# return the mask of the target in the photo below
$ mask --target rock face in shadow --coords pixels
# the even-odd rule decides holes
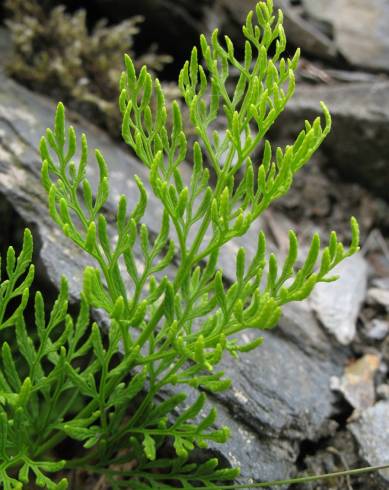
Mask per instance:
[[[285,478],[296,472],[295,463],[299,455],[300,441],[308,439],[313,441],[329,433],[333,411],[333,396],[330,390],[330,378],[341,373],[344,360],[343,352],[330,353],[330,341],[306,305],[296,305],[286,310],[279,330],[267,333],[264,346],[235,360],[225,357],[221,366],[232,379],[234,388],[223,394],[210,394],[210,398],[220,407],[221,418],[218,423],[231,427],[232,436],[227,445],[211,448],[231,465],[240,464],[244,478],[252,478],[257,481]],[[56,288],[63,273],[69,280],[72,296],[75,301],[81,287],[81,270],[90,261],[65,238],[48,216],[45,193],[40,182],[40,161],[37,149],[40,137],[46,127],[51,126],[55,107],[51,102],[20,87],[0,73],[0,205],[3,201],[34,230],[41,276]],[[145,168],[120,147],[114,144],[99,130],[84,121],[69,117],[79,135],[86,131],[90,148],[97,146],[101,149],[111,170],[111,199],[106,210],[109,219],[113,217],[115,201],[121,193],[127,194],[130,209],[138,198],[132,178],[136,172],[146,183]],[[159,203],[150,197],[149,209],[145,220],[152,230],[158,230],[161,213]],[[226,268],[226,279],[233,280],[232,268]],[[226,255],[223,261],[233,263],[233,257]],[[94,179],[94,170],[90,170],[90,179]]]
[[[198,44],[200,33],[209,34],[217,27],[222,34],[227,34],[235,40],[242,37],[241,28],[245,21],[249,11],[255,9],[258,0],[201,0],[194,2],[190,0],[134,0],[130,2],[126,0],[95,0],[92,8],[86,0],[79,2],[72,0],[64,0],[64,3],[73,8],[84,6],[92,18],[106,17],[113,22],[117,22],[134,15],[141,15],[145,18],[140,35],[143,44],[157,44],[163,52],[173,55],[175,63],[182,64],[189,57],[193,45]],[[291,46],[302,47],[306,54],[315,55],[324,59],[334,59],[337,55],[337,50],[333,41],[317,27],[317,23],[306,20],[302,6],[293,6],[289,0],[274,0],[274,11],[282,7],[284,14],[285,28],[288,40]]]
[[[324,142],[321,148],[327,155],[330,162],[346,179],[360,182],[365,186],[385,199],[389,199],[389,147],[388,143],[389,135],[389,82],[378,78],[373,83],[358,83],[319,85],[299,85],[294,96],[290,101],[284,113],[277,122],[277,130],[284,135],[296,137],[302,126],[304,119],[313,120],[320,112],[320,101],[324,101],[331,113],[333,122],[331,132]]]

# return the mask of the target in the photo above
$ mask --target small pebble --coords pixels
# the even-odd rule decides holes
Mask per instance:
[[[389,322],[385,320],[381,319],[373,319],[366,330],[366,334],[368,338],[375,340],[382,340],[388,335],[389,331]]]
[[[389,310],[389,289],[371,288],[370,288],[367,293],[367,299],[370,304],[378,304],[385,307],[385,308]]]
[[[389,400],[389,384],[382,384],[378,386],[376,391],[377,397],[378,398],[384,400]]]

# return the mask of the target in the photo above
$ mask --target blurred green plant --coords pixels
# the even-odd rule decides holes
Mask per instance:
[[[96,190],[87,179],[88,145],[84,134],[79,143],[73,127],[66,127],[64,105],[58,104],[53,130],[48,129],[41,141],[42,183],[48,194],[49,213],[66,236],[91,257],[91,265],[84,270],[84,281],[78,317],[69,313],[67,283],[63,278],[56,302],[48,315],[42,293],[35,293],[35,326],[26,325],[24,314],[33,277],[31,232],[26,230],[22,249],[18,257],[10,246],[5,261],[5,278],[0,286],[0,329],[4,334],[14,329],[9,341],[2,341],[0,375],[0,478],[5,490],[16,489],[32,482],[49,489],[67,488],[66,477],[57,483],[59,471],[82,468],[103,476],[112,488],[244,488],[224,483],[235,479],[240,469],[220,468],[216,458],[197,465],[190,460],[193,449],[206,447],[209,441],[223,443],[229,435],[228,427],[218,427],[216,409],[206,407],[207,393],[229,389],[230,381],[216,368],[226,350],[235,357],[262,344],[261,336],[250,343],[239,343],[237,334],[247,329],[269,329],[276,325],[284,304],[306,298],[317,283],[337,279],[328,273],[341,261],[358,250],[359,235],[356,220],[351,219],[352,243],[347,251],[332,231],[328,245],[321,251],[319,235],[314,234],[305,262],[297,267],[298,241],[294,231],[289,232],[289,253],[282,264],[273,254],[267,255],[265,234],[259,233],[255,256],[248,257],[243,247],[236,252],[236,281],[227,287],[217,260],[224,245],[245,233],[271,202],[287,193],[296,172],[307,162],[330,130],[330,115],[323,104],[324,128],[319,118],[306,125],[292,145],[274,150],[265,136],[293,93],[299,51],[290,59],[282,57],[286,44],[281,11],[274,17],[272,0],[266,0],[249,13],[242,33],[246,37],[243,63],[235,57],[233,44],[227,36],[222,46],[215,30],[210,43],[202,36],[200,42],[204,65],[198,63],[197,47],[180,73],[179,84],[198,138],[193,147],[193,168],[189,183],[185,182],[179,166],[187,158],[188,146],[177,101],[167,109],[162,88],[144,66],[138,73],[129,55],[125,57],[125,69],[120,78],[123,138],[149,170],[149,186],[163,209],[160,231],[154,235],[142,221],[148,206],[148,191],[139,177],[135,177],[140,197],[134,209],[128,210],[125,196],[119,198],[114,225],[108,223],[103,211],[110,194],[108,166],[98,149],[95,154],[100,177]],[[61,442],[70,439],[81,442],[76,458],[59,462],[53,453]],[[99,325],[90,321],[89,309],[100,309],[110,325],[106,336]],[[220,112],[224,114],[229,128],[223,137],[211,130]],[[230,67],[241,73],[233,95],[226,90]],[[261,141],[265,141],[262,161],[254,164],[250,157]],[[210,170],[203,165],[204,156],[211,162]],[[167,126],[168,110],[172,115],[172,127]],[[215,185],[209,185],[212,172]]]
[[[12,56],[7,65],[7,69],[10,75],[33,89],[60,99],[109,131],[112,136],[117,137],[121,122],[120,113],[117,108],[117,84],[122,68],[123,53],[129,53],[134,60],[135,66],[139,68],[145,64],[155,72],[159,71],[172,60],[170,56],[156,53],[155,45],[142,55],[136,56],[133,50],[133,44],[143,18],[138,16],[125,20],[118,24],[108,26],[104,20],[97,23],[90,32],[88,28],[85,10],[80,9],[74,13],[68,13],[62,5],[53,7],[52,2],[41,2],[37,0],[6,0],[5,5],[9,18],[5,21],[11,32],[13,44]],[[178,93],[171,85],[172,95]]]

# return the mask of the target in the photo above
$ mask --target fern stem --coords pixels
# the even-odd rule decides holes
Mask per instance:
[[[303,483],[307,483],[315,481],[325,480],[347,476],[355,476],[380,471],[389,468],[389,463],[381,466],[375,466],[335,472],[322,475],[312,475],[300,477],[292,479],[281,480],[277,480],[269,482],[247,484],[231,485],[224,485],[218,486],[218,490],[234,490],[256,488],[268,488],[273,486],[292,485]],[[206,486],[201,488],[204,490],[213,490],[215,487]]]

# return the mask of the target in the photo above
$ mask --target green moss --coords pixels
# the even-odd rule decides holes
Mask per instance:
[[[97,23],[89,33],[85,10],[79,10],[73,14],[67,13],[64,6],[58,6],[49,10],[47,3],[34,0],[6,0],[5,4],[9,15],[7,23],[12,35],[13,45],[13,52],[7,68],[11,76],[34,90],[59,98],[107,130],[117,138],[122,120],[117,105],[118,81],[122,68],[123,53],[131,54],[138,69],[145,64],[155,72],[161,70],[166,63],[170,62],[171,57],[157,53],[155,47],[151,47],[144,55],[136,56],[133,50],[134,38],[139,31],[139,26],[143,19],[138,16],[127,19],[116,25],[110,27],[103,21]]]

